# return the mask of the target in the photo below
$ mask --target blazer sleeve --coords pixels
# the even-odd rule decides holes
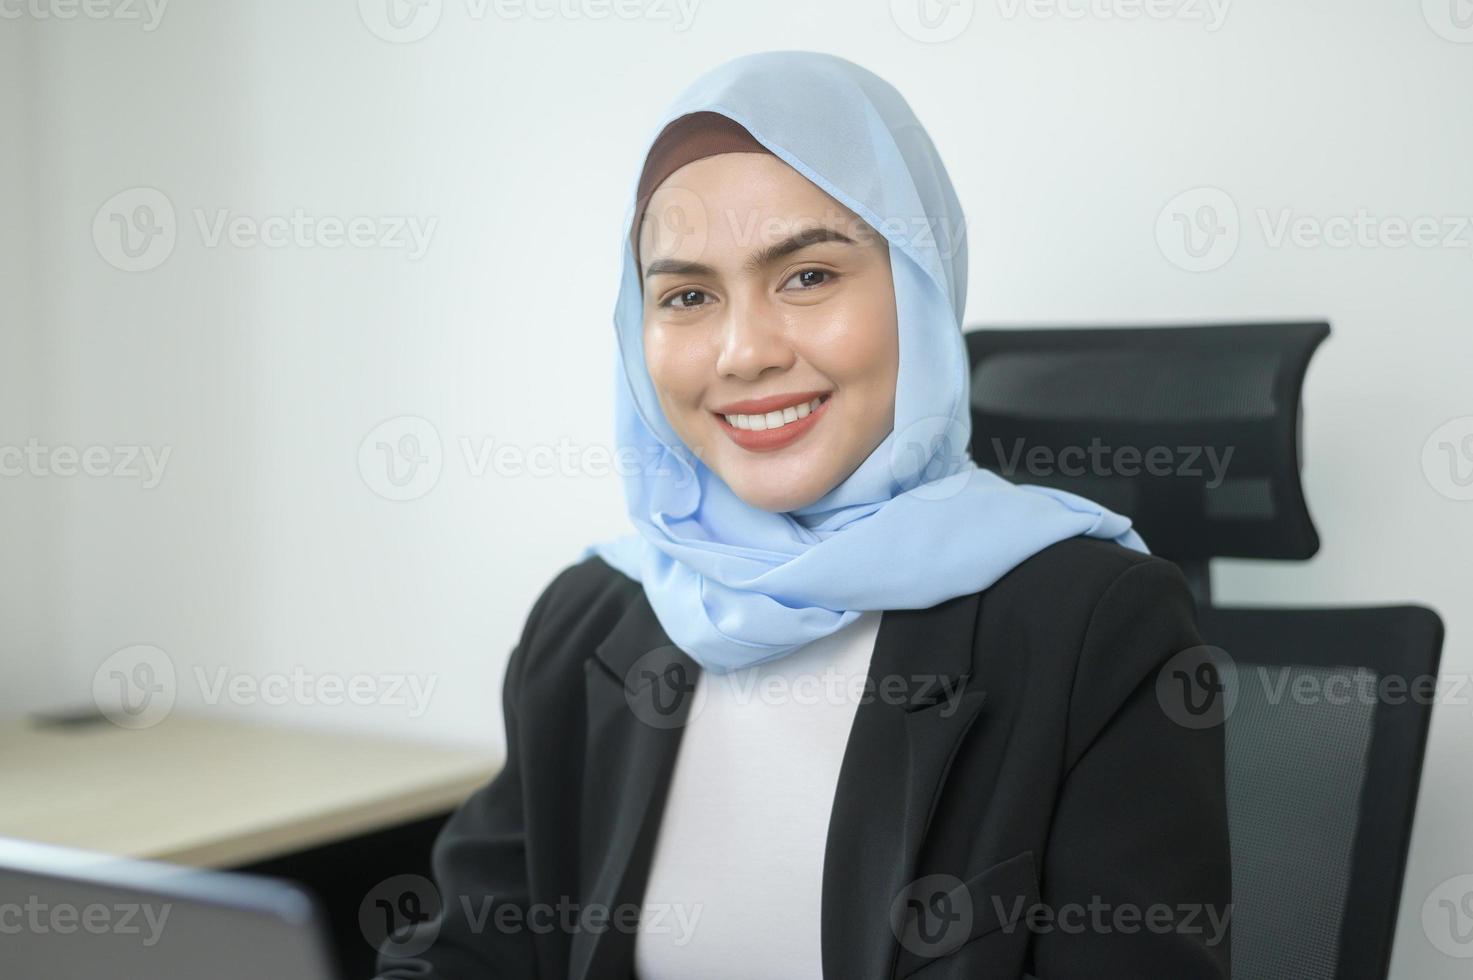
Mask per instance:
[[[524,763],[518,708],[528,652],[556,582],[537,599],[507,665],[502,692],[507,756],[499,774],[467,799],[442,828],[432,848],[432,870],[441,914],[414,926],[413,933],[393,936],[379,947],[377,976],[383,980],[504,980],[535,977],[533,938],[528,929],[498,929],[497,909],[508,904],[520,907],[516,921],[524,921],[529,901],[522,785]]]
[[[1182,666],[1211,687],[1217,677],[1196,630],[1193,600],[1179,568],[1163,559],[1151,558],[1130,566],[1103,592],[1089,620],[1071,694],[1064,775],[1039,885],[1046,926],[1033,941],[1031,973],[1043,980],[1162,977],[1178,980],[1228,980],[1230,974],[1231,862],[1227,815],[1222,697],[1194,701],[1194,715],[1177,703],[1173,677]]]

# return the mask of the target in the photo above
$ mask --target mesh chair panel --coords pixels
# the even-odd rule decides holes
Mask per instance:
[[[1336,980],[1341,926],[1352,869],[1353,852],[1375,716],[1375,674],[1366,670],[1238,663],[1236,672],[1224,672],[1232,711],[1226,724],[1229,819],[1233,858],[1233,980]],[[1342,698],[1340,692],[1367,692],[1371,695]]]
[[[1215,520],[1271,520],[1275,515],[1272,482],[1265,478],[1226,479],[1216,486],[1204,486],[1203,504],[1206,516]]]
[[[1201,637],[1238,663],[1222,669],[1228,712],[1225,728],[1229,824],[1233,853],[1232,955],[1234,980],[1386,980],[1431,707],[1424,683],[1436,679],[1443,636],[1441,618],[1424,607],[1230,608],[1207,606],[1197,609]]]

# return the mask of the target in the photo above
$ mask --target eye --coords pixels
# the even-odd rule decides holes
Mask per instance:
[[[709,295],[698,289],[686,289],[676,293],[659,304],[663,307],[679,309],[688,309],[708,304],[702,301],[709,299]]]
[[[796,283],[799,290],[803,290],[815,288],[835,278],[836,274],[827,270],[813,268],[801,270],[796,273],[785,282],[783,288],[787,288]]]

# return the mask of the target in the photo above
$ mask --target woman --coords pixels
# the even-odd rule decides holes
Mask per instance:
[[[433,852],[442,913],[382,949],[387,977],[697,978],[1227,977],[1230,882],[1221,725],[1177,724],[1155,692],[1162,666],[1199,646],[1190,596],[1175,565],[1149,556],[1127,520],[1075,495],[1010,484],[970,461],[968,375],[960,327],[966,292],[966,245],[959,204],[934,146],[898,92],[876,76],[836,56],[774,51],[733,60],[697,80],[656,127],[633,191],[617,312],[616,426],[634,535],[590,548],[537,599],[509,663],[504,690],[506,769],[451,817]]]

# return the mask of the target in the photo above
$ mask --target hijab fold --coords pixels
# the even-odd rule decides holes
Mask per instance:
[[[645,162],[669,125],[693,113],[718,113],[743,127],[751,137],[884,236],[889,246],[900,336],[894,429],[851,475],[817,500],[791,513],[772,513],[747,504],[685,447],[664,416],[644,362],[643,297],[632,230],[643,206],[638,178],[631,188],[623,240],[623,270],[615,311],[615,439],[622,456],[627,509],[636,533],[585,547],[580,560],[595,554],[640,583],[670,639],[706,669],[720,673],[775,659],[854,621],[862,611],[923,608],[985,588],[1035,553],[1062,540],[1083,534],[1146,551],[1128,519],[1078,495],[1047,487],[1014,485],[970,459],[969,369],[961,328],[967,289],[967,243],[962,210],[935,146],[900,94],[880,77],[838,56],[800,51],[776,51],[738,57],[699,77],[668,109],[645,143]]]

